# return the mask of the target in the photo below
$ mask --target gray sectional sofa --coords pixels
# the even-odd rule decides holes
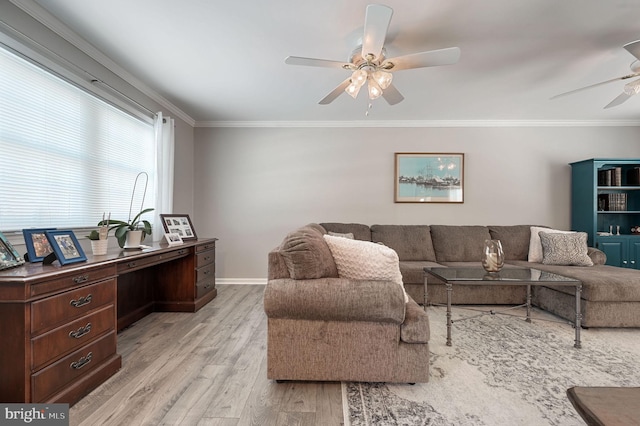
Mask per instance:
[[[604,265],[606,257],[602,251],[589,247],[588,252],[594,266],[572,266],[550,265],[528,261],[531,227],[539,225],[479,226],[433,225],[373,225],[337,223],[320,223],[327,232],[353,233],[354,238],[382,243],[397,251],[400,261],[400,268],[406,290],[415,301],[424,301],[424,267],[479,264],[485,239],[499,239],[503,245],[506,265],[529,267],[578,279],[583,283],[581,303],[582,327],[640,327],[640,270]],[[453,304],[520,304],[525,298],[526,288],[511,286],[498,287],[468,286],[456,286],[453,296]],[[575,321],[575,292],[572,287],[534,286],[533,291],[533,304],[570,321]],[[444,284],[433,281],[428,284],[427,300],[431,303],[446,303],[446,290]]]
[[[267,357],[268,378],[280,380],[306,380],[396,382],[427,382],[429,375],[429,323],[427,313],[415,302],[424,302],[424,267],[479,265],[485,239],[500,239],[505,253],[505,268],[521,266],[534,268],[578,279],[583,283],[581,302],[583,327],[640,327],[640,271],[604,265],[606,258],[603,252],[589,247],[584,253],[594,266],[552,265],[528,261],[532,225],[493,226],[405,225],[368,225],[353,223],[323,223],[308,225],[292,231],[268,256],[268,281],[264,295],[264,308],[268,318]],[[339,276],[326,234],[347,234],[357,240],[380,243],[397,257],[395,264],[401,275],[399,286],[394,279],[351,279]],[[526,288],[522,286],[460,286],[453,292],[453,303],[476,305],[522,304],[526,297]],[[533,304],[570,321],[575,321],[575,293],[573,287],[549,286],[533,286]],[[426,303],[446,303],[446,289],[442,282],[428,281]]]

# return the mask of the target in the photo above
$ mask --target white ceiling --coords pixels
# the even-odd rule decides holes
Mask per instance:
[[[628,74],[633,57],[621,46],[640,38],[640,0],[449,0],[445,1],[387,0],[383,3],[394,9],[386,45],[388,57],[455,46],[461,49],[461,60],[455,65],[400,71],[394,75],[394,84],[406,99],[396,106],[389,106],[382,98],[375,100],[369,117],[365,116],[368,102],[363,91],[357,101],[344,94],[328,106],[317,102],[349,75],[345,70],[284,65],[284,58],[289,55],[346,61],[362,35],[367,0],[244,0],[34,0],[73,31],[170,102],[196,122],[241,121],[478,120],[596,120],[640,120],[640,95],[606,111],[603,107],[620,94],[625,82],[619,81],[555,100],[548,99],[559,93]],[[20,5],[33,0],[14,0]]]

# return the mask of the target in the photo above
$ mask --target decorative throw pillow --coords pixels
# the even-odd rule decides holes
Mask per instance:
[[[568,231],[556,230],[548,228],[533,226],[530,228],[531,232],[528,257],[528,261],[531,262],[541,263],[543,259],[543,254],[542,247],[539,235],[540,232],[555,233],[576,233],[573,231]]]
[[[588,266],[593,266],[593,262],[588,255],[587,236],[586,232],[564,233],[554,233],[540,232],[539,234],[543,251],[543,256],[542,263],[547,265]]]
[[[327,244],[324,240],[320,231],[314,227],[307,225],[288,234],[281,245],[281,250],[283,258],[292,279],[313,279],[338,276],[337,269],[330,250]]]
[[[327,243],[332,254],[337,267],[339,277],[351,279],[366,280],[387,280],[399,285],[403,291],[405,302],[408,302],[408,297],[405,291],[399,266],[399,259],[397,253],[392,249],[386,246],[368,241],[354,240],[324,234],[324,238]]]

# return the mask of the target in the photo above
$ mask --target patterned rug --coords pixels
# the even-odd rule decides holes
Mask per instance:
[[[585,425],[566,397],[566,390],[573,386],[640,386],[640,329],[590,329],[581,331],[582,349],[574,349],[574,329],[568,324],[536,320],[557,318],[535,309],[532,324],[514,316],[485,315],[453,324],[452,347],[445,346],[446,327],[444,307],[430,307],[431,337],[430,382],[422,384],[342,383],[345,426],[382,425]],[[453,319],[476,314],[465,309],[453,308]]]

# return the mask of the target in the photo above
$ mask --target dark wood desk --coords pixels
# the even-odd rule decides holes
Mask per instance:
[[[51,265],[33,263],[0,272],[0,402],[52,403],[63,402],[73,404],[121,368],[121,357],[117,352],[117,332],[153,311],[195,312],[216,297],[215,278],[215,238],[187,241],[182,245],[171,247],[155,244],[150,249],[127,251],[115,248],[102,257],[89,254],[86,262],[61,266],[56,261]]]

